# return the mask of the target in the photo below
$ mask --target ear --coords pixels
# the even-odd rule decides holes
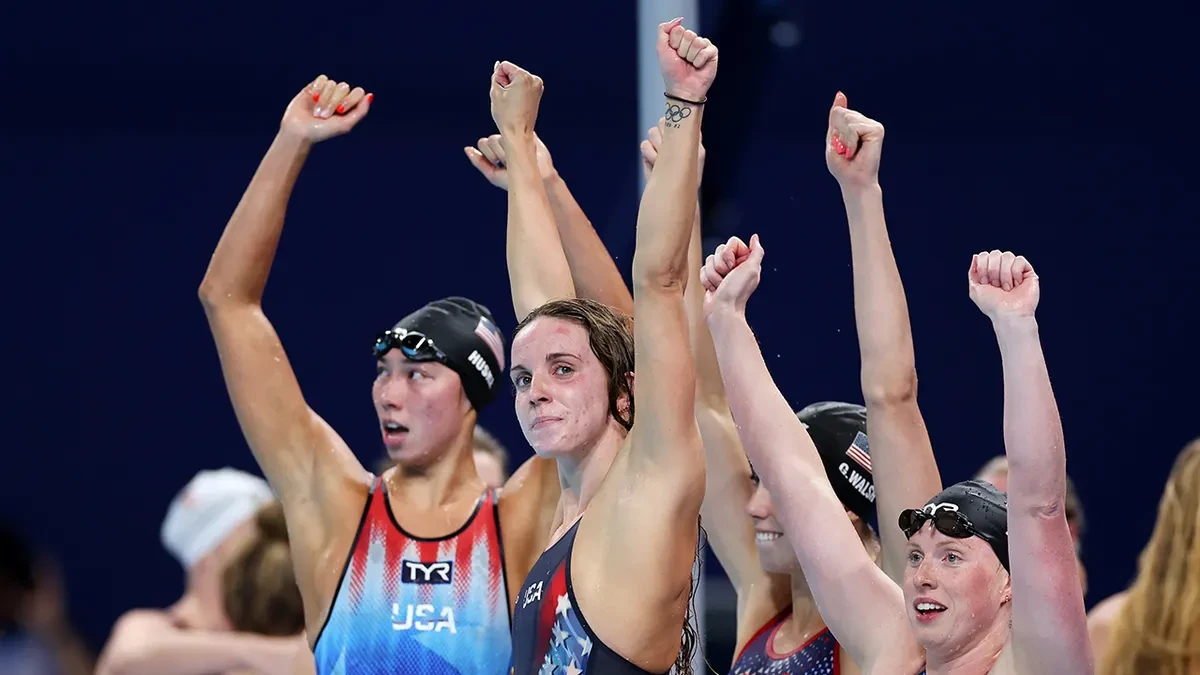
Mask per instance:
[[[630,372],[626,374],[626,378],[628,385],[630,393],[636,398],[635,387],[635,372]],[[628,405],[628,402],[625,403]]]
[[[1002,606],[1011,602],[1012,598],[1011,578],[1007,573],[1005,576],[1005,582],[1002,591]]]

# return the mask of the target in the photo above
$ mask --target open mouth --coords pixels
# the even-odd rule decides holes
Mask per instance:
[[[385,422],[383,425],[383,430],[385,441],[392,441],[399,440],[409,431],[408,427],[395,422]]]
[[[776,532],[757,531],[755,534],[755,538],[757,542],[767,542],[774,541],[782,537],[782,533]]]
[[[922,599],[914,603],[914,608],[916,611],[918,619],[924,621],[930,621],[948,609],[944,605],[927,599]]]

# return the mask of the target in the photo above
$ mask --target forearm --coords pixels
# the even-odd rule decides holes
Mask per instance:
[[[164,627],[149,634],[132,635],[110,646],[97,669],[97,675],[209,675],[237,669],[254,667],[254,663],[277,656],[293,658],[286,639],[236,633],[222,633]]]
[[[575,288],[546,190],[536,163],[536,145],[532,132],[525,134],[504,134],[502,140],[505,149],[509,180],[506,254],[514,308],[518,321],[538,306],[552,299],[576,297]]]
[[[696,367],[696,388],[697,410],[708,409],[718,414],[729,415],[728,406],[711,334],[703,313],[704,286],[699,279],[699,272],[704,263],[700,219],[700,207],[697,201],[694,211],[691,239],[689,244],[685,296],[685,301],[689,322],[689,336]],[[744,463],[744,454],[738,450]]]
[[[866,188],[842,190],[850,229],[857,334],[861,356],[861,387],[867,408],[873,470],[876,477],[877,505],[884,556],[883,568],[898,584],[902,579],[906,563],[906,540],[894,523],[903,509],[919,505],[943,488],[929,437],[916,401],[917,385],[913,341],[904,290],[887,232],[881,190],[877,184]]]
[[[583,210],[573,196],[561,176],[555,173],[553,177],[545,181],[550,205],[577,296],[599,301],[628,315],[632,315],[633,307],[632,296],[613,259]]]
[[[916,398],[915,356],[905,294],[886,228],[881,187],[875,185],[867,188],[844,190],[843,195],[850,232],[856,321],[862,368],[861,376],[863,393],[867,400],[890,400]]]
[[[1004,390],[1004,438],[1009,467],[1009,495],[1011,507],[1034,509],[1055,514],[1065,508],[1066,464],[1062,427],[1041,346],[1036,318],[1026,318],[993,321],[1002,359]]]
[[[228,223],[213,255],[201,286],[200,295],[207,305],[229,302],[257,303],[261,300],[282,231],[288,200],[311,147],[309,142],[281,131],[271,145]]]
[[[686,118],[666,125],[655,166],[644,190],[639,210],[636,247],[633,268],[634,284],[677,285],[681,287],[687,270],[688,244],[690,240],[699,178],[698,148],[704,107],[668,100],[670,105],[679,105],[691,110]]]
[[[782,458],[795,454],[787,451],[797,444],[797,439],[806,434],[790,405],[773,381],[754,336],[743,315],[730,309],[718,308],[709,315],[708,322],[721,377],[731,412],[747,455],[760,476],[769,482],[780,476]],[[801,462],[807,474],[825,476],[820,461],[814,449],[810,452],[799,452]]]

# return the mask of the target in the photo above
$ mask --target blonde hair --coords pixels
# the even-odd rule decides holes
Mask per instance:
[[[255,516],[256,533],[235,556],[223,572],[223,598],[226,613],[234,630],[274,636],[291,636],[300,633],[305,627],[303,607],[292,564],[286,523],[281,503],[274,501],[262,507]]]
[[[1160,502],[1158,516],[1152,536],[1140,555],[1138,576],[1129,590],[1127,598],[1114,621],[1107,651],[1102,657],[1100,672],[1106,675],[1188,675],[1200,667],[1200,439],[1195,439],[1181,452],[1176,461]]]

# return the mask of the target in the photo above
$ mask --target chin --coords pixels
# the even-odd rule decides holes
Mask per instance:
[[[757,545],[761,565],[764,571],[773,574],[791,574],[799,569],[799,564],[785,537],[769,543]]]
[[[551,428],[552,429],[526,430],[524,435],[531,448],[537,456],[547,459],[564,459],[575,455],[579,446],[559,430]]]
[[[407,441],[405,443],[387,448],[387,454],[392,461],[401,466],[421,466],[426,465],[436,460],[436,456],[430,448]]]

